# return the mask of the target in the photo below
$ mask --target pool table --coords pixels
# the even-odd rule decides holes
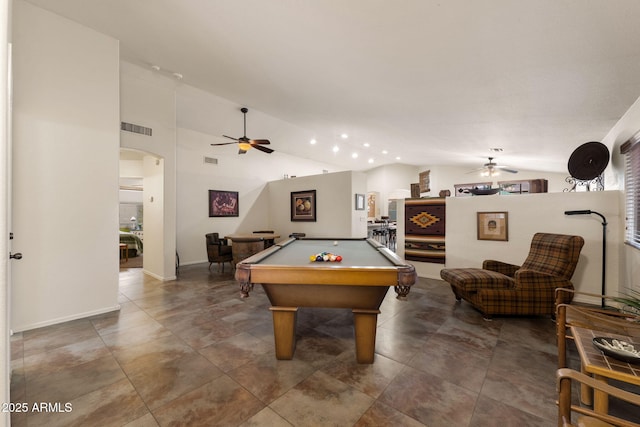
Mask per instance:
[[[235,276],[240,285],[242,297],[247,298],[254,284],[261,284],[271,303],[277,359],[287,360],[292,359],[295,348],[296,318],[298,307],[350,308],[353,312],[356,347],[356,358],[358,363],[373,363],[374,359],[377,318],[380,306],[390,286],[394,286],[398,298],[404,299],[417,278],[415,268],[383,245],[372,239],[340,238],[325,239],[313,238],[287,240],[250,257],[237,264]],[[309,256],[327,252],[342,256],[342,262],[312,262]]]

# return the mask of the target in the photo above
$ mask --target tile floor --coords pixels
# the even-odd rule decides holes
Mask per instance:
[[[12,339],[12,402],[53,403],[48,411],[13,414],[12,426],[331,426],[553,426],[556,420],[555,389],[556,349],[553,322],[548,318],[509,318],[486,321],[466,303],[458,304],[445,282],[420,278],[406,301],[398,301],[391,289],[382,305],[379,320],[375,364],[362,366],[356,363],[350,310],[300,309],[297,346],[293,361],[275,360],[269,303],[261,287],[257,286],[248,299],[241,299],[231,273],[208,272],[208,263],[181,267],[178,280],[164,283],[142,274],[140,269],[120,269],[120,311],[16,334]]]

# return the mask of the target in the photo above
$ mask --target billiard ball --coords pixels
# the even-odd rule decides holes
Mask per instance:
[[[333,244],[335,246],[339,245],[338,244],[338,241],[334,241]]]

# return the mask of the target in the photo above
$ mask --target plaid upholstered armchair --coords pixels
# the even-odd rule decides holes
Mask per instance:
[[[558,234],[536,233],[533,237],[529,254],[521,267],[494,260],[485,260],[482,268],[465,268],[443,269],[440,273],[442,279],[449,283],[457,300],[464,299],[482,312],[485,318],[490,318],[494,315],[555,315],[555,288],[574,288],[570,280],[575,270],[584,241],[583,237]]]

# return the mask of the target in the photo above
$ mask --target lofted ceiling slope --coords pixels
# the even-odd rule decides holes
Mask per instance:
[[[144,67],[156,66],[183,75],[181,83],[213,94],[249,109],[247,134],[253,138],[269,138],[275,151],[303,156],[357,170],[398,162],[413,165],[456,165],[475,168],[492,156],[499,162],[515,168],[566,173],[568,159],[575,148],[588,141],[600,141],[640,95],[640,3],[636,0],[540,0],[532,1],[498,0],[348,0],[243,0],[182,0],[178,1],[126,0],[27,0],[31,3],[120,40],[122,59]],[[240,136],[243,118],[238,110],[236,122],[222,126],[198,113],[203,97],[191,96],[178,110],[178,125],[212,135],[224,143],[223,133]],[[252,123],[252,110],[301,129],[293,135],[283,131],[270,135],[257,117]],[[315,146],[309,147],[310,138],[318,140]],[[330,149],[335,145],[341,146],[337,154]],[[491,148],[502,148],[503,152],[491,153]]]

